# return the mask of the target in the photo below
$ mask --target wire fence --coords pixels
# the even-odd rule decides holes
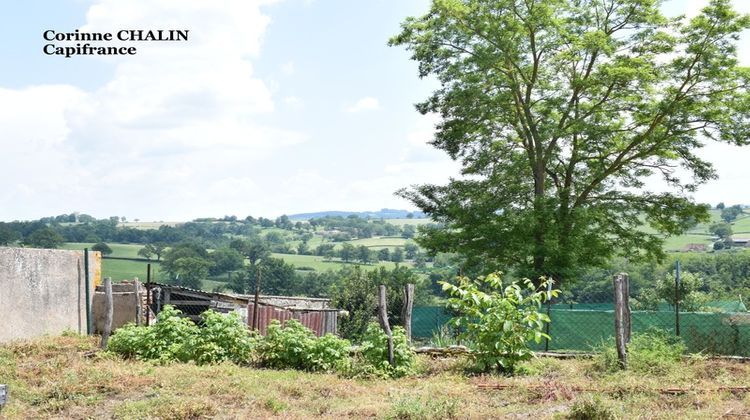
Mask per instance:
[[[679,335],[690,353],[699,353],[750,357],[750,312],[679,312],[679,316],[673,311],[633,311],[631,320],[632,332],[636,334],[651,329],[657,329],[672,335]],[[614,337],[614,312],[611,303],[591,304],[592,309],[571,309],[571,305],[551,305],[548,312],[551,320],[548,331],[552,339],[532,344],[533,350],[556,352],[590,352]],[[448,325],[451,315],[444,307],[415,307],[412,323],[413,337],[430,340],[439,335],[441,329]]]

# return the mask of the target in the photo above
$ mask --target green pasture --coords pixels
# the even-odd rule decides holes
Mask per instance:
[[[119,260],[113,259],[102,259],[102,277],[111,277],[115,283],[126,279],[130,280],[137,277],[142,281],[146,281],[147,267],[148,262],[142,261]],[[137,252],[145,245],[139,244],[110,244],[109,245],[113,252],[110,256],[124,258],[139,258]],[[77,250],[90,249],[95,243],[65,243],[60,249]],[[159,272],[159,263],[152,260],[152,281],[156,282],[165,280]]]
[[[138,251],[145,246],[142,244],[126,244],[106,243],[112,249],[113,253],[108,256],[112,257],[129,258],[142,258],[137,255]],[[66,243],[60,247],[63,249],[76,250],[83,250],[85,247],[90,249],[95,243],[78,243],[73,242],[69,243]]]
[[[121,222],[117,225],[121,227],[126,227],[145,230],[152,229],[157,229],[162,226],[168,226],[173,227],[177,225],[184,223],[182,222],[137,222]]]
[[[404,247],[408,240],[400,237],[374,237],[370,238],[366,238],[353,240],[347,242],[355,246],[361,246],[363,245],[369,248],[377,249],[388,248]]]
[[[427,218],[413,219],[404,218],[402,219],[384,219],[387,223],[398,226],[412,225],[416,226],[428,224],[433,223],[432,219]]]
[[[688,234],[684,235],[666,238],[663,247],[665,251],[681,251],[685,249],[688,244],[704,244],[707,246],[707,250],[712,250],[713,238],[707,234],[700,235],[696,234]]]
[[[346,265],[360,265],[362,263],[353,262],[345,263],[338,259],[337,258],[327,262],[322,256],[299,255],[293,254],[285,254],[273,253],[272,256],[276,258],[281,258],[286,262],[294,265],[298,268],[303,267],[310,267],[317,271],[337,270]],[[395,263],[389,262],[378,262],[376,263],[371,263],[366,265],[362,265],[365,269],[383,266],[389,269],[395,268]],[[409,266],[409,263],[401,263],[401,265]]]

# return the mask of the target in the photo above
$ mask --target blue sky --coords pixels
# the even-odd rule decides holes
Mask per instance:
[[[126,0],[31,0],[22,2],[1,0],[0,27],[0,123],[4,153],[0,157],[0,220],[24,219],[80,211],[103,217],[115,215],[144,220],[180,220],[229,214],[273,217],[285,213],[325,210],[371,210],[383,207],[412,208],[411,204],[393,195],[395,190],[418,182],[444,183],[458,168],[446,156],[427,145],[437,118],[418,115],[413,106],[437,86],[434,81],[418,79],[416,65],[403,50],[385,45],[405,17],[426,12],[428,0]],[[44,29],[69,32],[77,29],[108,32],[123,29],[190,28],[191,40],[183,44],[138,44],[138,55],[114,58],[78,57],[67,59],[42,55]],[[742,169],[750,154],[725,146],[706,150],[706,156],[720,165],[722,180],[701,189],[695,197],[702,201],[750,202]],[[703,0],[673,0],[664,8],[670,13],[696,13]],[[746,36],[741,50],[748,52]]]

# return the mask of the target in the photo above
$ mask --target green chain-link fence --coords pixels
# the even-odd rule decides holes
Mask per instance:
[[[680,334],[690,352],[727,355],[750,356],[750,312],[680,312],[679,317]],[[532,345],[535,350],[588,352],[604,341],[614,336],[614,315],[611,309],[612,304],[590,304],[591,309],[570,309],[570,305],[553,305],[549,312],[551,320],[549,331],[552,340]],[[443,307],[415,307],[412,322],[413,337],[429,339],[452,317]],[[632,332],[637,333],[654,327],[676,335],[676,317],[674,311],[632,311]],[[573,308],[581,308],[580,304]]]

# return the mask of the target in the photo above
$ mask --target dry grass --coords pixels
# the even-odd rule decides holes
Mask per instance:
[[[526,375],[509,378],[500,376],[467,376],[460,370],[461,362],[453,359],[423,360],[424,367],[422,376],[397,380],[355,380],[329,375],[244,368],[229,364],[202,367],[189,364],[160,366],[142,362],[126,361],[105,353],[89,354],[95,347],[96,339],[74,336],[64,336],[0,346],[0,383],[9,383],[11,400],[0,415],[9,418],[152,418],[179,419],[214,418],[361,418],[365,417],[414,419],[443,418],[565,418],[576,403],[597,396],[597,403],[617,418],[737,418],[750,415],[750,398],[743,392],[715,391],[722,386],[750,385],[750,366],[734,362],[699,360],[687,361],[666,376],[646,377],[630,373],[602,374],[592,368],[592,361],[537,359],[525,365]],[[677,395],[662,393],[665,388],[681,388],[687,391]],[[487,385],[505,389],[485,389]]]

